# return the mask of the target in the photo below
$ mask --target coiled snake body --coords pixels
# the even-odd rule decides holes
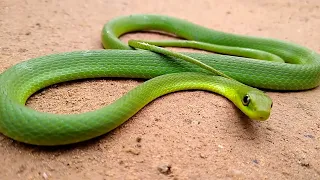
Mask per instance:
[[[180,19],[157,15],[133,15],[113,19],[105,25],[102,31],[102,42],[105,48],[111,48],[117,50],[96,50],[72,52],[43,56],[19,63],[0,74],[0,132],[13,139],[26,143],[40,145],[59,145],[80,142],[106,133],[119,126],[151,101],[158,97],[168,93],[181,90],[196,89],[212,91],[227,97],[231,101],[241,110],[252,119],[263,120],[269,118],[272,100],[262,92],[252,87],[275,90],[304,90],[313,88],[318,86],[320,82],[320,55],[313,51],[298,45],[277,40],[237,35],[211,30]],[[56,83],[86,78],[96,78],[98,77],[119,77],[152,79],[140,85],[110,105],[91,112],[67,115],[38,112],[25,106],[27,99],[38,90]],[[182,38],[199,42],[214,44],[222,48],[235,47],[245,55],[252,50],[267,52],[286,62],[276,62],[228,55],[191,53],[183,53],[217,69],[235,80],[213,75],[199,67],[176,58],[159,54],[145,50],[134,50],[129,46],[120,41],[117,37],[128,32],[151,29],[164,31],[175,34]]]

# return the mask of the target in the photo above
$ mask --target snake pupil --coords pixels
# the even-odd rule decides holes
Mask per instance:
[[[244,106],[248,106],[250,102],[250,98],[249,95],[245,95],[243,99],[243,104]]]

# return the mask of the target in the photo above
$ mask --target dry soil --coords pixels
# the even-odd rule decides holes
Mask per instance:
[[[320,87],[312,90],[300,92],[266,92],[272,97],[274,104],[270,120],[261,123],[248,120],[234,105],[224,98],[214,94],[200,91],[180,92],[165,96],[154,101],[120,127],[101,137],[79,144],[61,147],[40,147],[22,144],[0,134],[0,179],[129,179],[320,179]],[[240,34],[277,38],[300,44],[320,52],[320,0],[297,0],[220,0],[194,1],[190,0],[154,1],[133,0],[129,1],[119,0],[115,1],[103,0],[66,0],[62,1],[46,0],[0,0],[0,72],[19,62],[35,57],[55,53],[80,50],[101,49],[100,31],[104,23],[114,17],[138,13],[156,13],[182,18],[209,28]],[[30,98],[27,105],[40,111],[56,113],[77,113],[90,111],[108,104],[142,82],[128,79],[120,80],[107,79],[88,80],[62,84],[45,89]],[[141,39],[168,38],[154,34],[136,33],[127,35],[122,38],[125,42],[131,38]]]

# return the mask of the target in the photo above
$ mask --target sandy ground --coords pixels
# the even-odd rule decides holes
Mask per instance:
[[[271,117],[268,121],[263,123],[250,121],[226,99],[211,93],[199,91],[174,93],[161,98],[153,102],[119,128],[103,136],[90,141],[70,146],[46,148],[20,144],[0,134],[0,179],[179,179],[320,179],[320,88],[308,91],[291,93],[267,92],[273,99],[274,105]],[[289,0],[241,0],[220,0],[202,1],[180,0],[167,2],[135,0],[131,1],[75,0],[56,1],[50,0],[0,0],[0,72],[17,63],[31,58],[54,53],[79,50],[101,49],[100,38],[100,31],[104,23],[116,16],[137,13],[155,13],[169,15],[185,19],[207,27],[234,33],[277,38],[301,44],[320,52],[320,13],[320,2],[316,0],[303,1]],[[120,80],[100,79],[61,84],[38,93],[28,101],[27,105],[40,111],[58,113],[78,113],[93,110],[110,103],[141,82],[134,80]],[[123,41],[132,38],[165,38],[150,34],[139,33],[124,36]]]

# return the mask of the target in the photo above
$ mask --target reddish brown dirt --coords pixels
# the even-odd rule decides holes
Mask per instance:
[[[75,145],[49,148],[39,147],[22,144],[0,135],[0,179],[159,179],[320,179],[320,87],[313,90],[301,92],[267,92],[273,99],[274,105],[271,117],[267,122],[254,122],[249,120],[226,99],[211,93],[199,91],[174,93],[156,100],[146,107],[122,126],[99,138]],[[277,0],[261,1],[253,0],[197,1],[183,0],[150,2],[138,0],[129,1],[77,0],[54,1],[50,0],[1,0],[0,5],[0,72],[19,62],[35,57],[55,53],[78,50],[101,49],[100,31],[104,23],[113,17],[138,13],[153,13],[169,15],[185,19],[210,28],[235,33],[276,38],[286,40],[300,44],[320,52],[320,14],[320,2],[316,0],[303,1],[289,0]],[[46,89],[32,97],[27,105],[41,111],[57,113],[79,113],[96,109],[113,101],[140,83],[135,80],[116,80],[105,79],[67,83]],[[166,38],[150,34],[139,33],[125,36],[124,40],[131,38]]]

